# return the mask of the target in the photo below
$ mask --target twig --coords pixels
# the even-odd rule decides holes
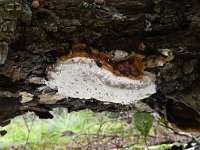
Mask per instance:
[[[102,122],[96,123],[92,125],[87,128],[88,129],[94,126],[94,125],[103,124],[101,123],[105,124],[105,123],[114,121],[121,120],[129,118],[129,116],[124,116],[126,117],[121,117],[113,119],[110,119],[106,121]]]
[[[147,149],[148,150],[149,150],[149,148],[147,144],[146,137],[144,139],[145,145]]]
[[[35,119],[35,115],[34,113],[31,121],[30,129],[26,121],[26,119],[24,115],[22,115],[24,122],[28,132],[27,135],[26,141],[24,147],[25,150],[28,143],[30,135],[33,125]]]
[[[74,149],[82,149],[82,148],[87,146],[95,142],[96,141],[100,141],[106,138],[108,138],[104,136],[98,139],[95,139],[91,141],[88,143],[81,145],[82,146],[71,148]],[[108,141],[114,137],[109,137],[111,138],[107,139],[107,141]],[[118,138],[117,136],[116,138]]]
[[[101,131],[102,126],[106,123],[101,121],[103,120],[103,118],[102,114],[100,120],[101,123],[97,132],[97,138],[98,138]]]
[[[121,149],[122,150],[129,148],[135,145],[133,142],[132,144],[130,144],[126,146]]]
[[[189,133],[175,131],[174,129],[167,125],[162,123],[159,124],[167,128],[168,129],[170,129],[168,130],[174,134],[187,137],[188,138],[189,138],[194,141],[199,145],[200,145],[200,143],[198,139],[197,138],[199,137],[196,137],[193,135]]]

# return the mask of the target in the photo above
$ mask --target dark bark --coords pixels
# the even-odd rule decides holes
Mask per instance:
[[[72,111],[88,108],[97,111],[102,111],[106,110],[115,111],[144,111],[149,112],[156,111],[166,116],[168,120],[180,128],[187,130],[187,128],[200,130],[200,124],[199,115],[200,109],[199,84],[200,28],[200,2],[196,0],[139,0],[135,1],[131,0],[108,0],[103,4],[94,3],[94,1],[90,0],[85,1],[81,0],[40,0],[40,4],[39,8],[33,8],[30,0],[14,0],[5,0],[0,2],[0,107],[0,121],[2,125],[15,116],[22,114],[28,111],[33,111],[43,118],[53,117],[48,112],[55,107],[65,107]],[[147,58],[152,57],[159,57],[158,49],[170,49],[173,53],[174,59],[160,67],[154,67],[147,70],[156,74],[157,93],[145,99],[133,104],[127,105],[110,103],[109,105],[96,100],[64,99],[52,102],[41,102],[39,96],[43,92],[37,89],[43,85],[35,81],[31,82],[31,77],[43,78],[47,77],[47,68],[56,62],[57,58],[67,54],[74,47],[81,43],[86,43],[86,49],[95,48],[103,52],[115,50],[122,50],[128,52],[135,52],[143,55]],[[25,92],[31,94],[31,100],[27,102],[22,102],[20,92]],[[191,123],[185,125],[184,122],[189,120]],[[51,91],[49,95],[55,94],[55,91]],[[187,110],[191,113],[187,115]]]

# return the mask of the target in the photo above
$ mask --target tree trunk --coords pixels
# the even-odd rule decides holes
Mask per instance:
[[[52,108],[59,107],[66,107],[71,111],[75,111],[87,108],[96,111],[140,111],[151,112],[155,111],[165,116],[167,120],[179,128],[189,131],[200,131],[200,98],[199,94],[200,90],[199,82],[200,30],[200,2],[196,0],[179,0],[175,1],[171,0],[94,0],[54,0],[50,1],[46,0],[35,1],[27,0],[5,0],[0,2],[0,107],[0,125],[8,124],[9,119],[29,111],[33,111],[42,118],[51,118],[52,116],[49,112]],[[145,97],[138,100],[132,100],[130,104],[122,101],[102,100],[95,97],[87,98],[81,98],[77,96],[59,96],[59,89],[52,88],[52,84],[56,82],[57,78],[50,77],[60,65],[64,65],[69,58],[80,56],[94,59],[98,65],[98,59],[101,65],[108,64],[112,69],[120,74],[115,76],[134,78],[134,81],[140,81],[147,72],[155,77],[151,84],[156,87],[156,92],[152,92],[147,96],[139,95]],[[115,60],[114,52],[120,52],[119,57],[125,54],[127,58],[120,58],[120,60]],[[146,92],[140,84],[142,92]],[[51,86],[48,84],[52,80]],[[107,55],[102,57],[103,54]]]

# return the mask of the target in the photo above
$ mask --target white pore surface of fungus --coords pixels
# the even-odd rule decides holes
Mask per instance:
[[[117,76],[108,70],[97,66],[95,60],[90,58],[82,57],[75,57],[69,59],[65,61],[60,61],[52,68],[56,71],[49,71],[48,76],[49,80],[44,83],[52,89],[57,89],[57,94],[63,97],[67,98],[72,97],[70,98],[89,99],[95,99],[101,101],[128,104],[133,102],[137,100],[140,100],[148,97],[156,92],[155,77],[154,75],[146,71],[143,80],[136,79],[132,79],[125,77]]]

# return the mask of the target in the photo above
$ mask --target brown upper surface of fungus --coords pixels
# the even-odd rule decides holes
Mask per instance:
[[[136,57],[134,58],[133,58],[119,62],[120,63],[116,63],[116,66],[114,63],[115,68],[114,66],[114,71],[118,73],[117,74],[129,77],[135,76],[133,77],[138,77],[142,75],[143,75],[143,68],[144,70],[143,63],[140,61],[142,60],[137,57]]]
[[[125,60],[119,61],[115,61],[111,60],[111,52],[99,52],[99,51],[95,49],[89,50],[82,50],[86,48],[86,45],[82,44],[78,44],[80,45],[73,46],[73,48],[72,52],[61,57],[59,59],[64,61],[65,60],[76,57],[84,57],[94,59],[97,63],[100,66],[110,71],[114,74],[118,76],[124,76],[126,77],[136,79],[134,78],[142,79],[142,77],[144,73],[144,66],[141,58],[135,54],[136,55],[131,55]]]

